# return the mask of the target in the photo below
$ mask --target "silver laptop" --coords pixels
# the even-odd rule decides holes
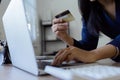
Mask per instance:
[[[6,37],[10,53],[13,66],[14,66],[21,69],[36,75],[40,75],[45,73],[43,71],[38,69],[38,64],[36,63],[36,59],[35,52],[33,47],[31,38],[29,32],[27,24],[26,15],[25,17],[25,12],[22,0],[11,0],[5,13],[3,16],[3,23]]]

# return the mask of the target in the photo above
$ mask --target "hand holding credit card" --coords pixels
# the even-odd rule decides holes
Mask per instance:
[[[72,14],[71,14],[69,10],[66,10],[62,12],[55,16],[55,18],[57,18],[61,19],[66,22],[69,22],[74,20],[74,18]]]

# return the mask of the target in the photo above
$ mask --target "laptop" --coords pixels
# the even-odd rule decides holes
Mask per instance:
[[[29,72],[36,75],[40,75],[45,74],[43,70],[38,69],[38,64],[36,62],[36,57],[35,52],[33,47],[31,37],[29,33],[27,22],[26,18],[25,13],[23,2],[22,0],[11,0],[5,13],[4,14],[2,19],[3,21],[4,28],[7,41],[9,49],[12,62],[13,66],[14,66],[21,69],[22,70]],[[44,56],[45,57],[40,56],[42,57],[37,57],[38,58],[47,58]]]

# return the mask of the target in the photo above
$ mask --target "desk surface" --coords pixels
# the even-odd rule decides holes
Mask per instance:
[[[11,65],[4,65],[0,66],[0,80],[60,80],[56,78],[49,75],[43,76],[36,76],[29,73],[23,71],[14,67]]]
[[[0,68],[0,80],[60,80],[56,78],[49,75],[45,76],[36,76],[28,73],[16,68],[11,65],[1,65]],[[104,60],[97,62],[100,64],[105,64],[109,65],[120,66],[120,63],[115,63],[110,60]]]

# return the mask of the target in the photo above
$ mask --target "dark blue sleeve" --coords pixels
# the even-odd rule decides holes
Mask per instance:
[[[98,37],[96,37],[92,35],[88,32],[86,24],[84,20],[82,19],[83,24],[82,33],[82,40],[78,41],[74,39],[74,46],[75,46],[82,49],[87,50],[92,50],[96,48],[98,43]]]
[[[113,45],[119,49],[120,52],[120,35],[118,35],[115,39],[108,43],[109,44]],[[117,56],[117,57],[113,59],[114,61],[119,62],[120,62],[120,55]]]

